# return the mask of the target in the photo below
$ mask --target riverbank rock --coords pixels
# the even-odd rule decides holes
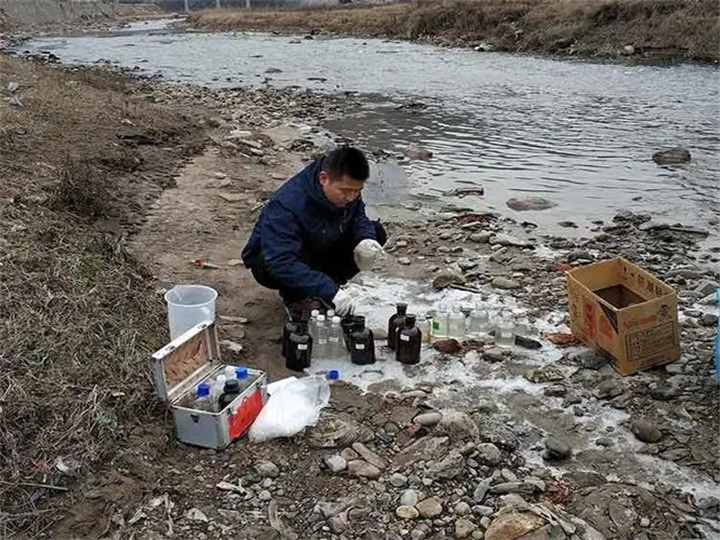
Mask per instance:
[[[402,505],[397,508],[395,512],[398,517],[405,520],[413,520],[419,518],[419,513],[417,509],[412,506],[408,506]]]
[[[347,463],[347,469],[350,474],[357,477],[361,477],[375,479],[381,475],[381,471],[376,467],[365,461],[361,460],[355,460]]]
[[[455,526],[455,539],[461,539],[468,538],[474,532],[477,527],[474,523],[465,518],[461,518],[456,521]]]
[[[507,206],[513,210],[518,211],[541,211],[556,207],[558,203],[536,196],[526,196],[528,197],[512,198],[507,201]]]
[[[491,285],[495,288],[505,290],[519,289],[521,286],[518,282],[511,279],[499,276],[492,280]]]
[[[501,461],[501,452],[495,444],[491,443],[482,443],[477,446],[477,454],[478,452],[477,460],[481,463],[491,466],[497,466]]]
[[[658,151],[651,156],[654,162],[659,165],[667,165],[687,163],[691,161],[691,155],[689,150],[681,147],[672,148]]]
[[[460,343],[456,340],[451,338],[451,339],[440,340],[433,343],[433,348],[441,353],[450,355],[459,353],[462,349]]]
[[[551,437],[545,442],[546,449],[546,453],[545,457],[550,461],[561,461],[570,458],[572,455],[572,450],[569,444],[555,437]]]
[[[652,423],[643,419],[639,419],[632,422],[631,430],[640,441],[648,443],[655,443],[660,441],[663,436],[661,431]]]
[[[427,519],[431,519],[441,515],[442,511],[442,505],[435,497],[431,497],[418,503],[416,507],[419,513],[423,518]]]
[[[410,146],[404,150],[404,155],[410,159],[423,160],[430,160],[433,156],[433,152],[428,149],[422,147],[416,146]]]
[[[433,426],[439,423],[442,419],[442,414],[438,412],[429,412],[418,415],[412,420],[416,424],[427,427]]]
[[[536,530],[543,526],[546,522],[541,518],[535,514],[524,512],[510,512],[499,516],[489,526],[485,534],[485,540],[513,540]]]

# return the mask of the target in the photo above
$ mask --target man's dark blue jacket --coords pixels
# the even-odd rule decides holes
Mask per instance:
[[[344,208],[335,208],[325,196],[318,178],[323,163],[319,160],[310,164],[280,187],[265,206],[241,255],[244,264],[248,268],[263,264],[269,273],[286,289],[290,289],[302,297],[316,297],[332,300],[340,287],[330,277],[312,268],[312,262],[324,257],[330,257],[341,236],[349,234],[355,244],[364,239],[377,239],[374,227],[366,216],[364,203],[360,197]]]

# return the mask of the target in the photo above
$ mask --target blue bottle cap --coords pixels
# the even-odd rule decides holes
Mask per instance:
[[[330,380],[338,380],[339,378],[339,371],[337,370],[329,370],[327,374],[327,378]]]
[[[248,378],[248,369],[244,367],[239,367],[235,370],[236,377],[239,381],[240,380]]]
[[[210,391],[210,386],[206,383],[200,383],[197,388],[197,396],[200,397],[204,397],[209,395]]]

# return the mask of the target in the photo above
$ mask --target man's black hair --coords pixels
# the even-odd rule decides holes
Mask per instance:
[[[363,152],[356,148],[348,146],[343,146],[328,153],[323,159],[321,169],[325,172],[333,179],[339,179],[344,176],[348,176],[354,180],[365,181],[369,176],[369,164]]]

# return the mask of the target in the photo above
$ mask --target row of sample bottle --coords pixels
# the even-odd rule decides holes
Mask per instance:
[[[491,332],[495,332],[495,343],[502,347],[510,347],[514,345],[516,334],[525,335],[529,329],[529,322],[516,313],[500,312],[492,316],[487,310],[477,306],[467,310],[467,314],[457,305],[450,308],[443,303],[436,311],[433,317],[432,328],[432,340],[451,338],[459,340],[466,339],[482,339],[488,336]]]
[[[283,330],[282,353],[286,361],[286,367],[293,371],[302,371],[310,367],[313,359],[335,359],[339,360],[349,357],[352,362],[359,365],[373,364],[376,360],[373,331],[366,327],[364,316],[348,316],[341,319],[330,310],[325,315],[314,309],[308,318],[295,316],[285,323]]]
[[[244,392],[253,383],[253,379],[250,375],[246,367],[229,366],[226,366],[212,378],[202,382],[196,387],[195,398],[193,404],[194,409],[210,412],[220,412],[238,396]]]

